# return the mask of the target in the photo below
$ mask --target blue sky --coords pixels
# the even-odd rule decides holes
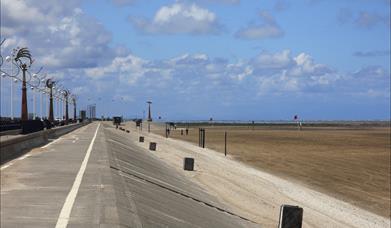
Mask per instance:
[[[96,103],[98,115],[108,115],[141,116],[146,107],[145,101],[152,100],[155,118],[159,115],[166,119],[210,119],[270,120],[291,119],[296,113],[304,120],[367,119],[389,119],[390,113],[390,0],[384,0],[305,0],[291,1],[287,0],[263,1],[234,0],[162,1],[118,0],[53,1],[41,4],[29,0],[19,1],[3,0],[2,4],[1,37],[7,39],[2,48],[2,56],[15,46],[28,46],[36,60],[34,64],[43,66],[46,73],[76,94],[82,108],[91,103]],[[2,79],[2,115],[10,115],[10,79]],[[20,85],[16,84],[14,113],[19,114],[19,104]],[[24,11],[25,18],[18,17]]]

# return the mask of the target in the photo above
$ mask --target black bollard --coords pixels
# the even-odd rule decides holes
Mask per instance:
[[[201,128],[199,128],[199,146],[203,148],[205,148],[205,129]]]
[[[225,132],[225,142],[224,153],[226,157],[227,154],[227,132]]]
[[[199,128],[199,147],[201,147],[201,128]]]
[[[139,142],[144,142],[144,137],[142,136],[139,137]]]
[[[183,130],[181,128],[181,135],[183,135]]]
[[[189,171],[193,171],[194,169],[194,158],[190,158],[186,157],[185,159],[184,157],[184,170]]]
[[[302,226],[303,210],[304,209],[297,206],[287,205],[282,205],[280,208],[280,215],[279,224],[278,228],[301,228]]]
[[[202,129],[202,148],[205,148],[205,129]]]
[[[156,142],[150,142],[149,149],[152,151],[156,151],[156,144],[157,146]]]
[[[128,133],[130,133],[130,131],[128,130],[125,131]]]

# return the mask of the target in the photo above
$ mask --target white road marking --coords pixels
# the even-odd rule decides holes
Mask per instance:
[[[32,155],[27,154],[17,159],[18,160],[22,160]]]
[[[40,148],[45,148],[58,141],[63,138],[61,138],[61,137],[49,143],[44,146],[43,146]]]
[[[3,170],[12,165],[14,163],[9,163],[0,168],[0,170]]]
[[[91,142],[88,148],[84,159],[78,172],[72,187],[69,193],[63,206],[57,221],[56,228],[66,228],[68,224],[70,218],[70,214],[81,183],[82,181],[83,176],[86,169],[87,165],[93,146],[95,140],[97,135],[100,124],[100,122],[91,141]]]
[[[73,139],[72,143],[74,143],[79,140],[79,138],[75,136],[73,136],[74,141]]]
[[[8,163],[0,168],[0,170],[3,170],[9,167],[15,163],[11,162],[9,163]],[[21,157],[16,159],[17,160],[22,160],[32,155],[27,154]]]

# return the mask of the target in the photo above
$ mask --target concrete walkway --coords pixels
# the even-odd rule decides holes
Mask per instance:
[[[127,139],[127,133],[115,129],[109,124],[93,123],[74,131],[47,145],[33,150],[22,157],[9,162],[1,167],[1,227],[260,227],[227,211],[223,205],[201,188],[176,171],[136,144]]]

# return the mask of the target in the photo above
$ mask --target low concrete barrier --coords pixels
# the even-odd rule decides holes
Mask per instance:
[[[79,124],[73,124],[59,127],[47,130],[47,133],[49,137],[49,139],[56,138],[57,138],[74,130],[80,127],[87,125],[89,123],[81,123]]]
[[[20,129],[16,129],[14,130],[1,131],[0,133],[0,136],[9,135],[17,135],[22,133],[22,130]]]
[[[8,161],[18,157],[22,155],[31,149],[47,143],[49,139],[53,139],[57,138],[74,130],[80,127],[87,125],[89,123],[80,123],[78,124],[74,124],[41,131],[4,140],[0,142],[0,164],[3,164]]]

